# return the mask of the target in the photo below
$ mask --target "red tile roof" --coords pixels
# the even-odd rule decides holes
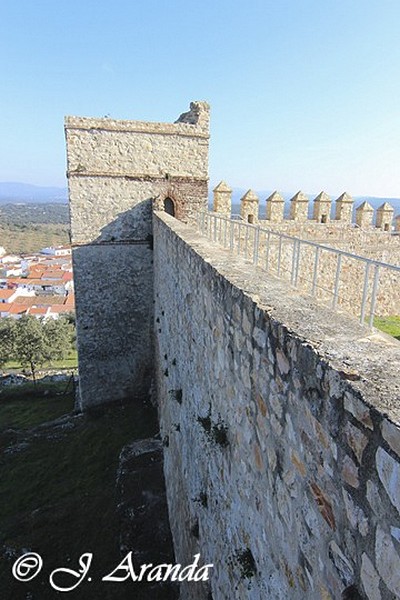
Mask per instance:
[[[48,307],[38,307],[34,306],[32,307],[28,307],[27,310],[27,314],[36,315],[45,315],[48,311]]]
[[[28,310],[27,307],[26,307],[22,305],[18,305],[14,303],[11,303],[10,306],[9,314],[22,314],[26,312]]]
[[[11,296],[15,294],[15,290],[7,289],[0,289],[0,299],[5,300],[9,299]]]

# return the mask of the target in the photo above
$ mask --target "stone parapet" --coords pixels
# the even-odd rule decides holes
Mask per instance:
[[[394,213],[393,207],[389,203],[385,202],[377,209],[376,223],[376,227],[384,231],[391,231]]]
[[[209,105],[203,101],[190,104],[199,106],[200,110],[195,114],[191,111],[185,113],[174,123],[149,122],[130,120],[117,120],[107,117],[101,118],[70,116],[65,116],[65,130],[71,130],[104,131],[140,133],[146,133],[154,135],[176,135],[209,139]],[[184,115],[192,115],[184,120]]]
[[[213,211],[229,217],[230,217],[231,213],[231,202],[232,190],[223,180],[213,189]]]
[[[266,219],[272,223],[278,223],[284,220],[284,208],[285,202],[282,196],[276,191],[272,195],[267,198],[266,203]]]
[[[371,228],[373,224],[374,208],[365,200],[356,210],[356,222],[359,227],[364,228]]]
[[[308,205],[309,201],[307,196],[300,191],[291,198],[290,203],[290,219],[297,221],[306,221],[308,218]]]
[[[241,217],[245,222],[254,224],[258,223],[259,203],[259,198],[252,190],[248,190],[241,199],[241,204],[240,213]]]
[[[313,219],[320,223],[326,223],[330,222],[331,206],[331,199],[325,192],[321,192],[314,200],[313,211]]]

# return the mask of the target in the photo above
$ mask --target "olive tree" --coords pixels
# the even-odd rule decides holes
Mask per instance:
[[[0,367],[2,367],[5,363],[14,358],[15,353],[16,333],[16,323],[14,319],[8,318],[0,319]]]
[[[67,355],[71,348],[71,342],[73,334],[73,329],[66,319],[50,320],[44,322],[30,315],[24,315],[16,322],[15,331],[15,343],[14,356],[16,360],[20,361],[22,366],[30,369],[34,383],[36,380],[36,375],[37,369],[47,362],[63,358]]]

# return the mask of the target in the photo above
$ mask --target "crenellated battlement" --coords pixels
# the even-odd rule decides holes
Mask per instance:
[[[265,201],[266,205],[264,216],[260,210],[260,199],[254,191],[249,189],[240,201],[240,217],[245,221],[251,223],[262,223],[275,226],[287,222],[318,224],[330,224],[337,227],[356,227],[366,230],[378,229],[385,232],[400,231],[400,215],[394,216],[394,208],[386,201],[376,210],[366,200],[354,210],[354,200],[346,191],[335,200],[333,202],[331,198],[325,191],[320,192],[315,198],[310,200],[308,196],[301,191],[297,192],[290,200],[290,210],[287,216],[285,212],[285,200],[278,191],[273,192]],[[213,190],[214,196],[213,211],[226,216],[231,216],[232,206],[232,189],[222,180]]]

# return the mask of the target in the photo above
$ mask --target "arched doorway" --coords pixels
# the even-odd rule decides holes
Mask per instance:
[[[175,217],[175,208],[173,200],[170,198],[168,197],[164,199],[164,211],[174,217]]]

